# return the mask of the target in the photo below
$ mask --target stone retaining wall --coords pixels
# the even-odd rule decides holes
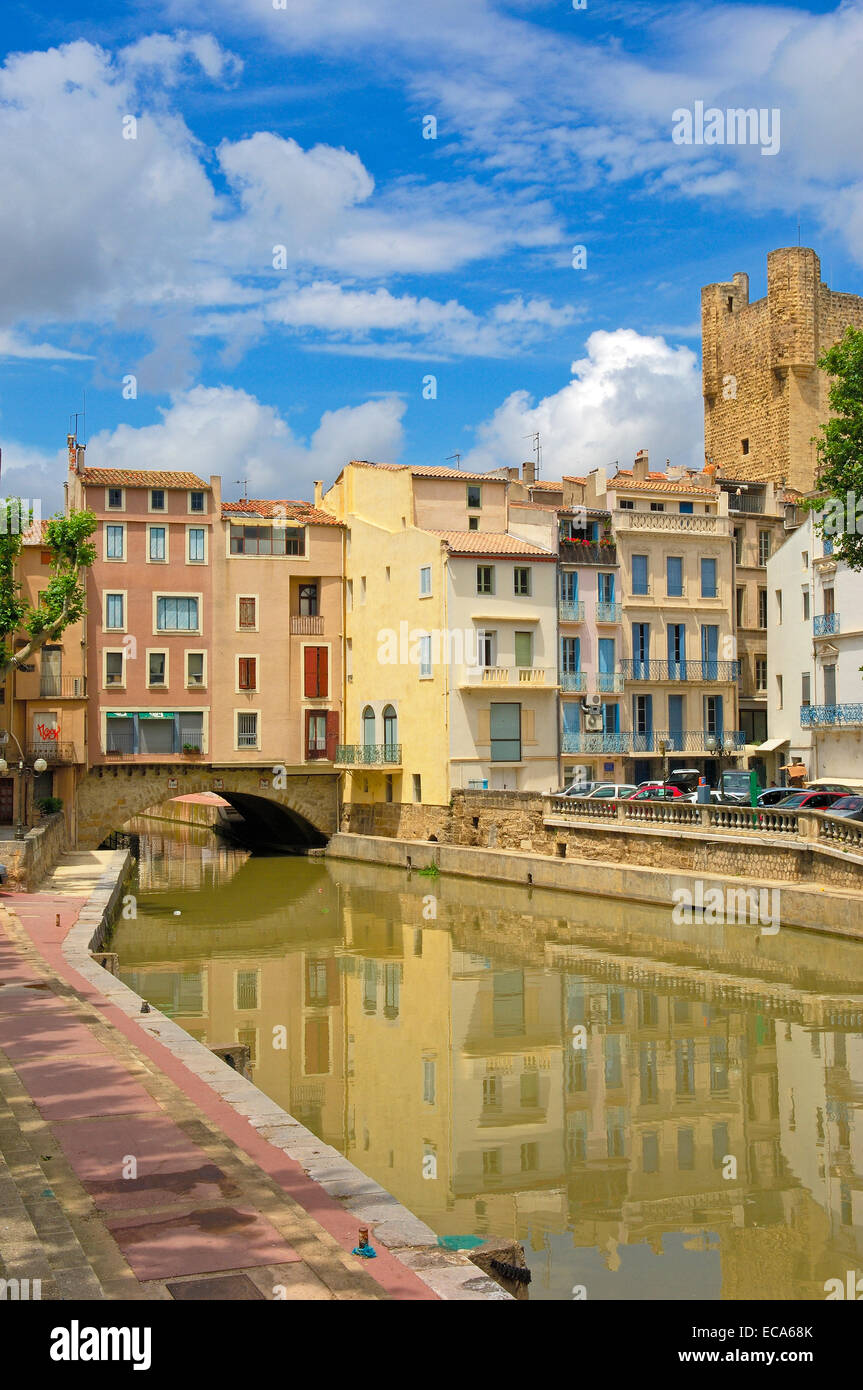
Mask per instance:
[[[64,812],[56,812],[28,831],[22,840],[11,839],[0,842],[0,861],[7,869],[6,886],[15,891],[34,892],[44,878],[54,867],[67,846],[68,834]]]

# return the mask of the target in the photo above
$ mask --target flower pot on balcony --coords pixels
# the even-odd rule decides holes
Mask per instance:
[[[201,749],[198,745],[184,744],[182,749],[184,756],[192,757],[197,756],[201,756]]]

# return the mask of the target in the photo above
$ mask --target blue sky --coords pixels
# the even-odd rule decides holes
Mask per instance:
[[[175,467],[222,475],[228,496],[247,478],[251,495],[309,496],[314,477],[329,482],[350,456],[437,464],[459,450],[463,466],[492,467],[529,457],[531,432],[541,431],[544,475],[629,462],[636,448],[698,467],[703,459],[699,319],[700,286],[748,270],[753,298],[763,294],[767,250],[801,240],[819,250],[824,278],[835,288],[863,292],[863,3],[673,5],[532,0],[283,0],[164,1],[139,5],[7,3],[0,88],[0,156],[2,245],[0,313],[2,488],[59,502],[64,435],[86,392],[88,461],[113,466]],[[779,109],[782,142],[773,156],[754,146],[674,144],[671,113],[695,104]],[[573,246],[586,247],[587,268],[573,268]],[[437,139],[422,137],[434,116]]]

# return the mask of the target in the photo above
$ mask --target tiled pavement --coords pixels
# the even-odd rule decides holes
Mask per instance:
[[[50,969],[29,938],[33,930],[46,956],[62,940],[84,899],[50,891],[35,895],[6,895],[0,914],[0,1277],[40,1280],[42,1299],[224,1299],[265,1298],[377,1300],[390,1297],[431,1298],[432,1292],[406,1269],[395,1282],[386,1279],[386,1261],[374,1275],[210,1118],[189,1094]]]

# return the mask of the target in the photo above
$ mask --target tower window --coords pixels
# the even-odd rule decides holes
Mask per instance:
[[[749,455],[749,438],[744,438],[741,442],[741,446],[743,455]]]

